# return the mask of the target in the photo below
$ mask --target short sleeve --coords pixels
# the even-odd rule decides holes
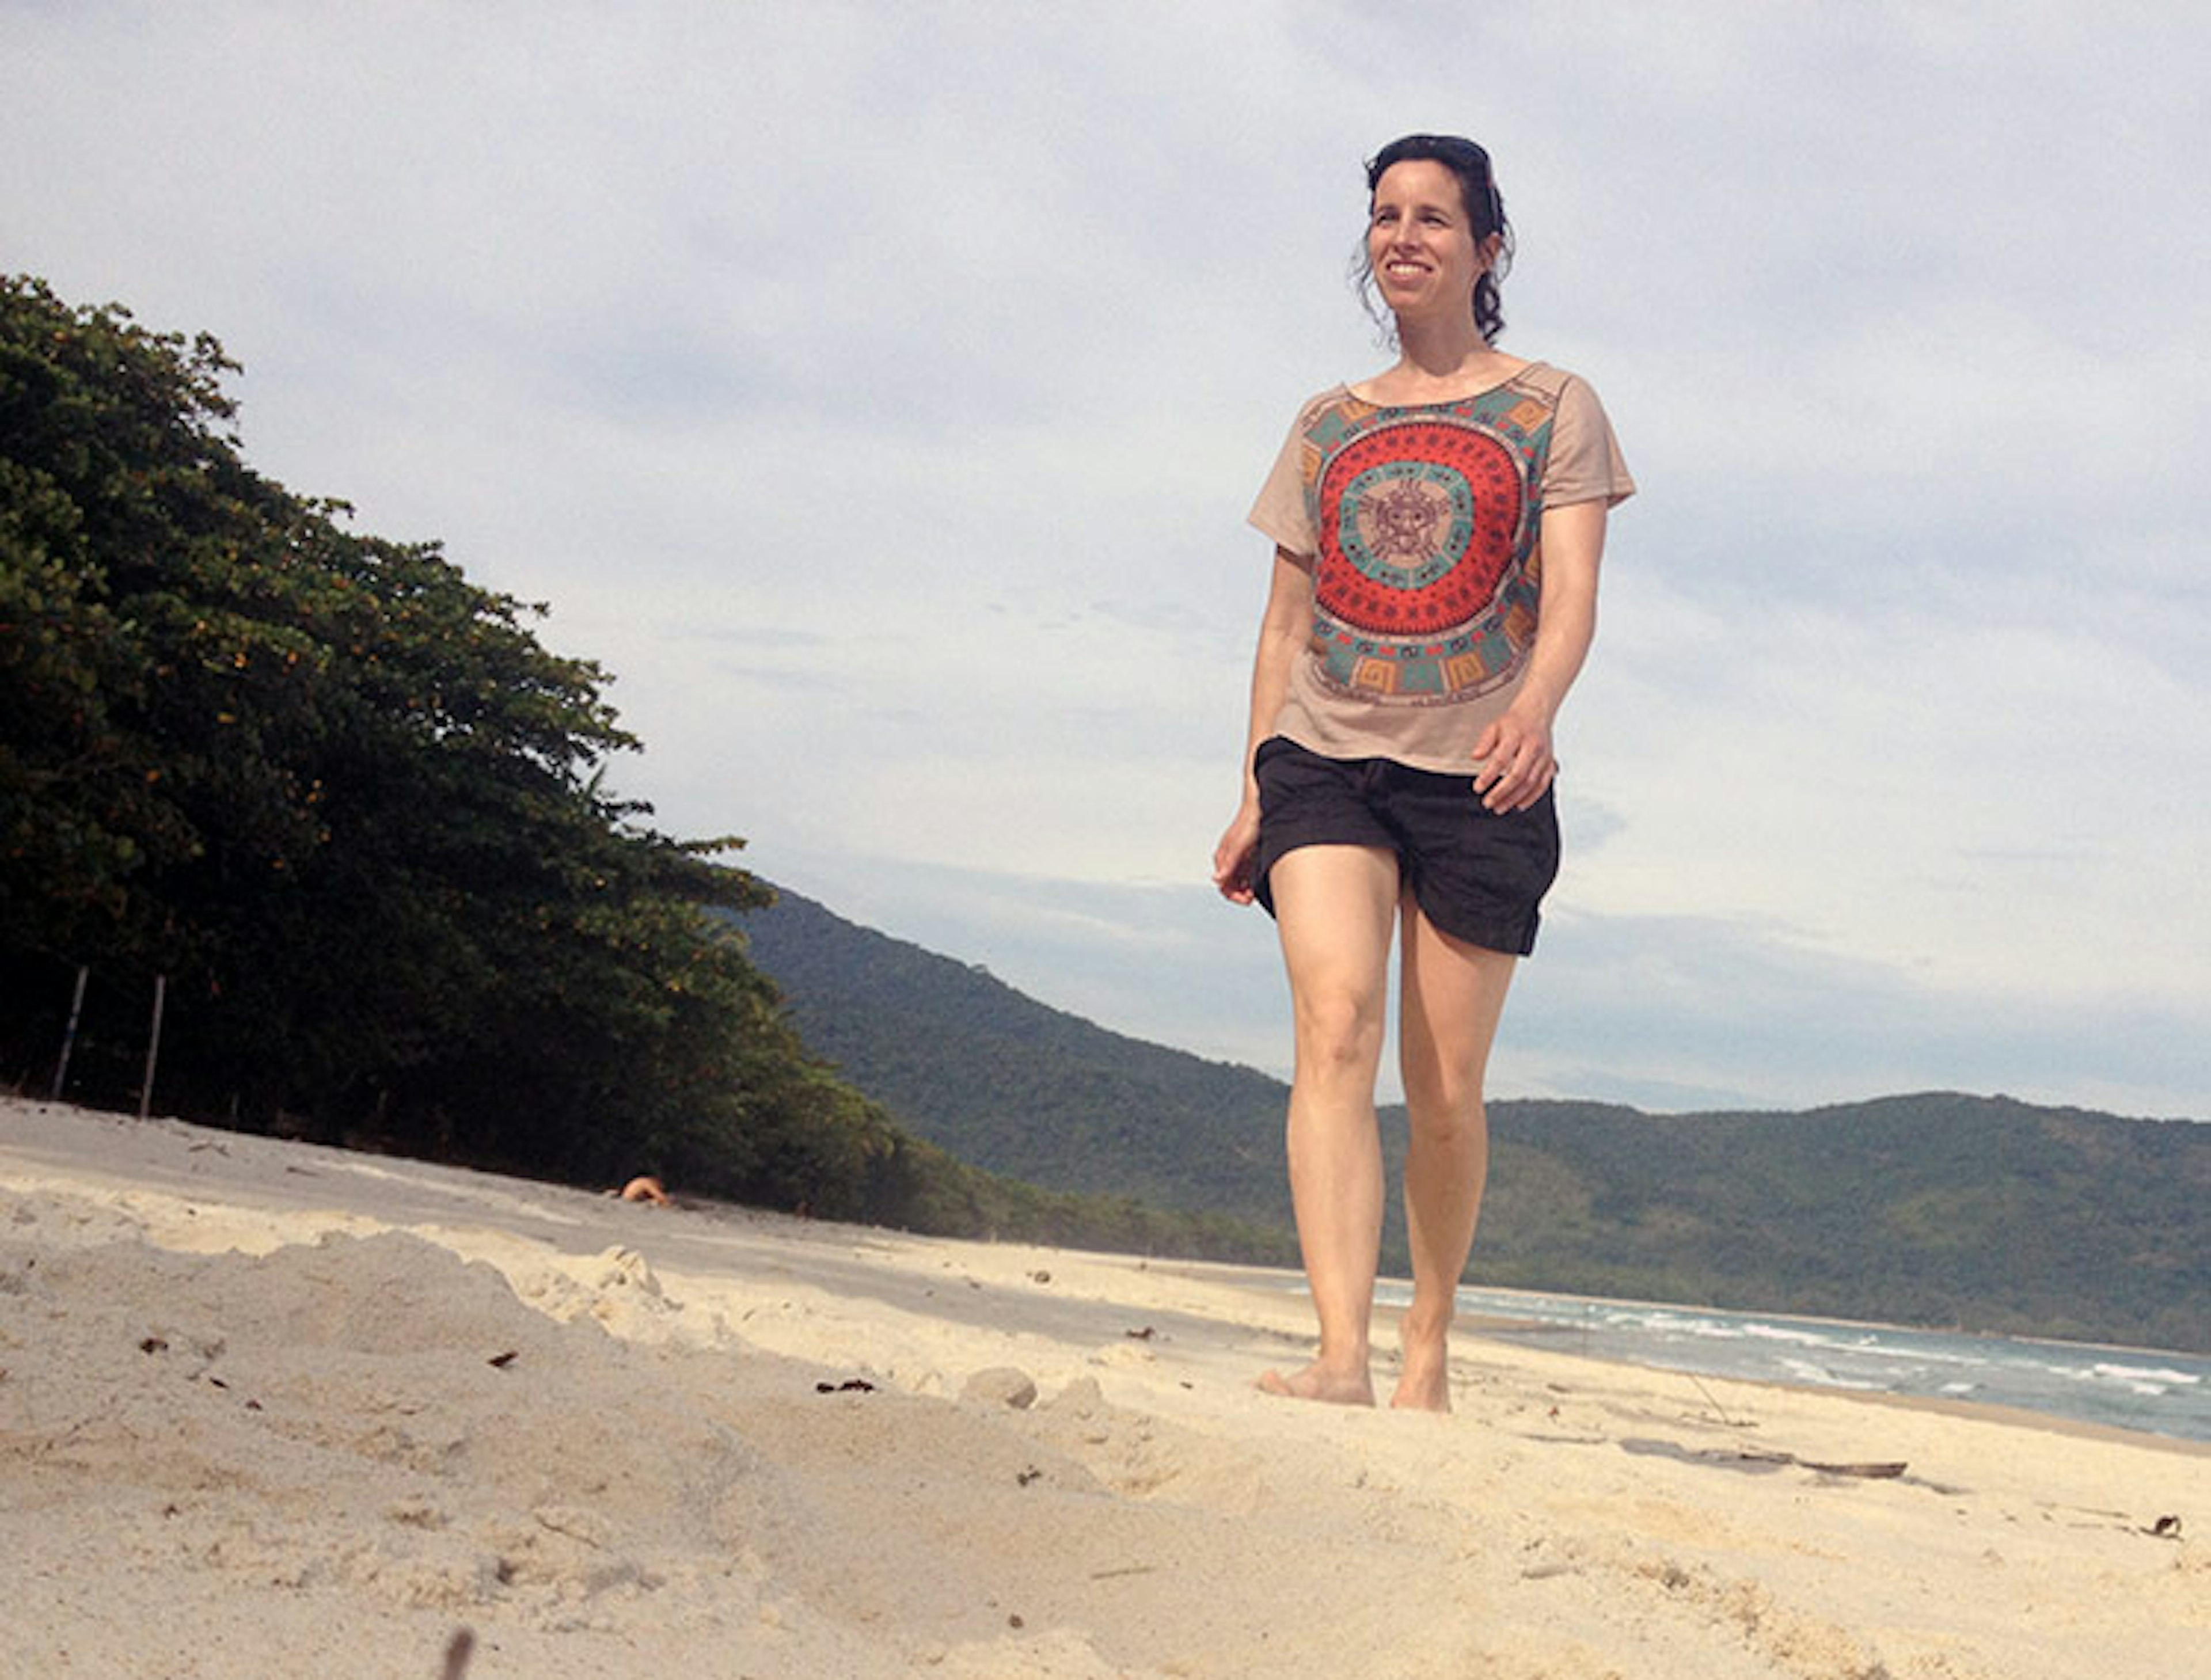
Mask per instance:
[[[1542,484],[1543,506],[1549,507],[1600,500],[1614,506],[1634,493],[1636,488],[1609,421],[1594,391],[1580,377],[1568,376],[1560,390]]]
[[[1291,428],[1248,516],[1248,523],[1285,551],[1308,558],[1318,555],[1318,544],[1306,493],[1305,460],[1309,447],[1305,436],[1308,410],[1302,410]]]

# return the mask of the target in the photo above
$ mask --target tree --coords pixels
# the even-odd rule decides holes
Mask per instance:
[[[123,308],[73,309],[35,279],[0,282],[0,913],[9,1018],[51,1031],[51,972],[73,963],[173,977],[173,1028],[163,1086],[186,1107],[267,1124],[283,1113],[324,1134],[369,1126],[393,1139],[580,1172],[627,1170],[641,1152],[684,1149],[730,1178],[816,1097],[803,1048],[733,931],[703,913],[767,901],[752,877],[714,861],[736,842],[679,843],[642,825],[650,812],[602,791],[606,758],[636,743],[619,726],[597,665],[548,652],[529,626],[544,610],[475,586],[437,548],[354,534],[342,504],[300,498],[244,464],[221,382],[236,368],[211,338],[148,333]]]

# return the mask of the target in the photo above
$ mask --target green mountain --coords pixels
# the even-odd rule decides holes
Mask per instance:
[[[969,1162],[1051,1189],[1135,1197],[1165,1207],[1228,1212],[1287,1226],[1291,1217],[1281,1168],[1284,1086],[1264,1074],[1125,1037],[1031,999],[984,971],[851,923],[795,893],[777,888],[777,903],[742,919],[754,961],[782,988],[806,1044],[917,1132]]]
[[[1929,1092],[1792,1113],[1651,1114],[1625,1107],[1556,1101],[1493,1102],[1492,1181],[1469,1280],[1483,1283],[2211,1351],[2211,1125],[2038,1107],[2005,1098]],[[1057,1190],[1104,1193],[1285,1228],[1290,1222],[1280,1141],[1286,1087],[1261,1073],[1125,1037],[1032,1000],[981,970],[844,920],[801,895],[780,889],[776,905],[743,918],[754,961],[778,984],[806,1043],[912,1131],[977,1166]],[[1383,1116],[1393,1172],[1402,1149],[1402,1113]],[[1402,1235],[1391,1229],[1384,1264],[1402,1267]]]

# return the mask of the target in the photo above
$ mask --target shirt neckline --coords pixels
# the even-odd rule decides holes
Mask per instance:
[[[1342,388],[1348,396],[1380,411],[1398,412],[1452,407],[1496,391],[1546,364],[1538,360],[1529,360],[1490,382],[1448,397],[1408,402],[1389,402],[1363,395],[1354,382],[1344,382]]]

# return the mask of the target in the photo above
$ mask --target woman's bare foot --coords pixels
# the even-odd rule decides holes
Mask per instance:
[[[1401,1373],[1391,1403],[1392,1408],[1448,1413],[1451,1409],[1447,1347],[1442,1345],[1429,1347],[1407,1346],[1402,1354]]]
[[[1401,1412],[1448,1412],[1451,1409],[1451,1381],[1441,1380],[1435,1381],[1414,1381],[1408,1376],[1397,1381],[1397,1392],[1389,1398],[1390,1406]]]
[[[1348,1405],[1372,1406],[1376,1402],[1371,1378],[1365,1371],[1341,1372],[1330,1369],[1316,1362],[1287,1377],[1269,1369],[1257,1379],[1256,1386],[1267,1393],[1280,1397]]]

